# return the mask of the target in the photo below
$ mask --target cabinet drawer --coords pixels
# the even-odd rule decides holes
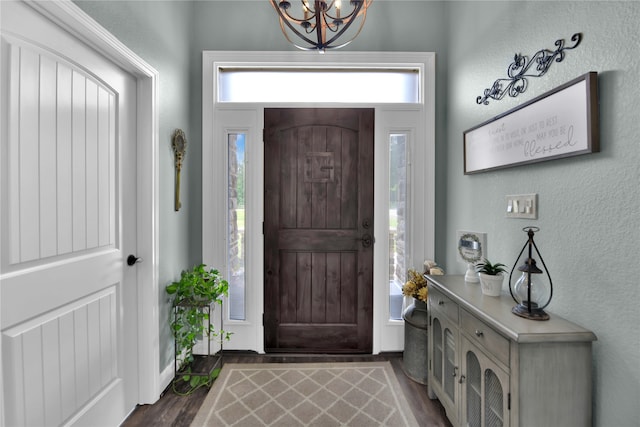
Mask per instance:
[[[462,308],[460,315],[461,320],[460,323],[461,329],[475,342],[481,346],[489,353],[493,355],[506,366],[509,366],[509,340],[495,331],[488,325],[474,316]]]
[[[428,295],[430,302],[430,308],[439,312],[443,313],[445,315],[456,324],[459,322],[458,304],[442,293],[431,286],[429,286]]]

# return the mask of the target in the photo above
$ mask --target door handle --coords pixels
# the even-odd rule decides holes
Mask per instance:
[[[365,248],[367,248],[371,246],[373,242],[373,237],[369,234],[365,234],[361,237],[363,238],[355,239],[362,242],[362,246]]]
[[[127,257],[127,264],[128,266],[132,266],[135,264],[143,261],[142,258],[136,257],[135,255],[131,254]]]

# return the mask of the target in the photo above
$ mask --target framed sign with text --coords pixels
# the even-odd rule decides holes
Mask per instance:
[[[597,72],[589,72],[486,122],[464,132],[464,174],[471,174],[508,167],[595,152],[599,151],[599,121],[597,82]]]

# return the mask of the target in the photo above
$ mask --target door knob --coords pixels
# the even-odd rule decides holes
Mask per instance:
[[[127,264],[128,266],[132,266],[137,263],[142,262],[142,258],[136,257],[135,255],[131,254],[127,257]]]

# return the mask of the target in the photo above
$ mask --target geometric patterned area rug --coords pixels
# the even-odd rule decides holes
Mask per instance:
[[[389,362],[343,362],[339,363],[279,363],[257,364],[225,364],[190,427],[263,427],[267,426],[280,427],[315,426],[322,427],[345,426],[364,426],[417,427],[418,423],[405,397]]]

